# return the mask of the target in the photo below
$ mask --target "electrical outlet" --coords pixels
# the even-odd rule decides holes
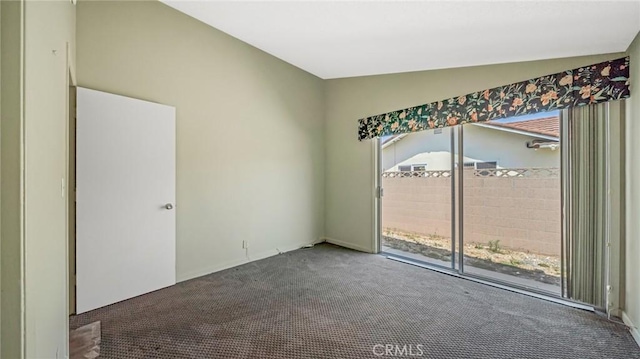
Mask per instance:
[[[242,244],[242,248],[244,249],[248,249],[249,247],[248,241],[247,240],[243,240]]]

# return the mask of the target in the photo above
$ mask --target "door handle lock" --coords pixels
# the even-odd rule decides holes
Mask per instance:
[[[165,209],[169,210],[173,209],[173,205],[174,204],[168,203],[164,206],[165,208]]]

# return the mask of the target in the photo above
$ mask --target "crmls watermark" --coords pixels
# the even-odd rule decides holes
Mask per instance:
[[[419,357],[423,356],[424,352],[424,346],[421,344],[407,344],[403,345],[393,344],[375,344],[372,349],[374,355],[381,357]]]

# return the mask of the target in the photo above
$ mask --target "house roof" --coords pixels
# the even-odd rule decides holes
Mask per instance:
[[[389,135],[391,136],[383,137],[381,143],[383,145],[387,143],[392,141],[400,135]]]
[[[529,119],[520,121],[502,122],[492,121],[477,123],[474,125],[500,130],[528,135],[554,141],[558,141],[560,136],[560,120],[559,116],[549,116],[536,119]],[[398,135],[392,135],[382,139],[381,144],[383,149],[404,138],[408,134],[400,134]]]
[[[485,125],[501,128],[509,129],[526,132],[528,133],[553,137],[558,138],[560,137],[560,120],[558,116],[554,116],[550,117],[513,122],[486,122]]]
[[[381,145],[383,149],[399,141],[408,135],[405,132],[404,134],[392,135],[385,137],[383,137],[381,141]]]

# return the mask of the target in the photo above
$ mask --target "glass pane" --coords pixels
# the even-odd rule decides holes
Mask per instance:
[[[561,295],[561,212],[560,147],[560,114],[555,112],[497,120],[489,123],[463,126],[463,178],[464,272],[509,284]]]
[[[452,261],[451,238],[451,192],[452,188],[451,175],[451,128],[435,131],[431,130],[384,138],[381,142],[382,168],[382,185],[384,192],[382,203],[382,251],[416,260],[450,268]]]

